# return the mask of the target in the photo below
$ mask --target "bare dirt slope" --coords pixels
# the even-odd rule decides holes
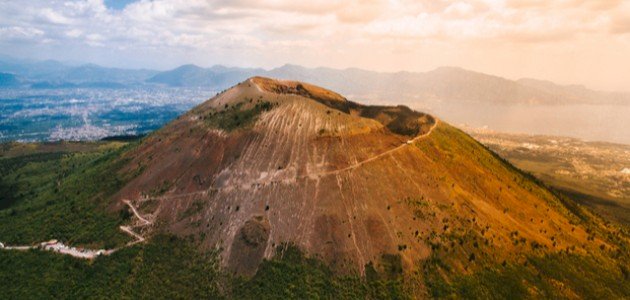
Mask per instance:
[[[328,90],[303,83],[255,77],[247,80],[207,101],[145,139],[140,146],[125,154],[132,160],[123,172],[134,170],[141,173],[117,193],[117,207],[122,208],[125,200],[131,201],[143,215],[154,220],[153,230],[198,237],[207,250],[220,246],[223,265],[241,274],[253,274],[262,259],[272,257],[278,246],[292,243],[344,272],[363,272],[369,263],[381,269],[401,268],[409,272],[439,252],[447,254],[451,265],[463,271],[484,261],[518,260],[524,253],[539,252],[618,250],[580,227],[578,217],[571,212],[552,194],[520,173],[461,131],[428,115],[402,107],[362,106]]]

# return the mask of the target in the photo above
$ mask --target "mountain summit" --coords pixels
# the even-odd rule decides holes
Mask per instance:
[[[349,101],[337,93],[305,83],[253,77],[212,98],[143,140],[141,144],[124,155],[130,160],[126,170],[140,173],[117,193],[116,200],[131,202],[153,225],[149,231],[166,231],[180,235],[201,237],[203,249],[221,249],[221,263],[238,274],[253,275],[263,259],[273,257],[281,246],[295,245],[311,256],[319,258],[339,271],[365,273],[367,268],[385,271],[413,272],[426,260],[440,258],[451,268],[462,272],[490,262],[517,261],[526,253],[585,252],[615,247],[591,235],[574,214],[555,196],[459,130],[429,115],[413,111],[406,107],[366,106]]]
[[[31,293],[52,298],[131,298],[336,299],[400,299],[429,298],[502,299],[549,298],[626,299],[630,293],[628,228],[613,222],[607,222],[510,165],[468,135],[433,116],[401,106],[367,106],[349,100],[335,92],[304,82],[252,77],[220,93],[140,140],[91,143],[4,144],[0,164],[0,262],[7,271],[0,274],[0,298],[16,298]]]

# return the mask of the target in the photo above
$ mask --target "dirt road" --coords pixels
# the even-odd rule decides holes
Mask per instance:
[[[135,238],[135,240],[128,243],[122,247],[111,249],[88,249],[73,247],[54,240],[43,242],[33,245],[27,245],[11,246],[0,243],[0,250],[12,250],[21,251],[36,250],[38,249],[57,253],[67,255],[78,258],[87,259],[93,259],[99,256],[105,255],[109,255],[119,250],[145,241],[146,239],[141,235],[133,231],[132,228],[142,227],[151,225],[153,223],[141,216],[133,205],[127,200],[122,201],[128,205],[134,215],[138,219],[139,224],[128,226],[120,226],[120,229],[124,232]]]
[[[109,255],[121,249],[146,241],[145,237],[132,229],[140,228],[152,225],[152,222],[141,215],[133,205],[130,200],[122,200],[129,208],[137,220],[135,224],[131,225],[119,226],[120,230],[133,237],[135,240],[128,243],[125,246],[108,250],[104,249],[82,249],[68,246],[60,242],[43,242],[36,245],[30,245],[10,246],[0,243],[0,249],[5,250],[12,250],[25,251],[33,249],[40,249],[72,256],[77,258],[92,259],[102,255]],[[410,146],[417,141],[426,137],[431,134],[438,124],[439,120],[435,118],[435,123],[427,132],[412,139],[396,147],[374,156],[341,169],[308,174],[290,179],[295,180],[303,178],[308,178],[334,175],[355,169],[363,165],[393,153],[405,147]],[[178,198],[202,194],[208,194],[211,190],[220,190],[216,188],[211,188],[206,190],[181,194],[157,197],[139,199],[138,201],[156,200],[162,200]],[[251,182],[251,186],[268,184],[275,181],[272,179],[266,180],[255,180]]]

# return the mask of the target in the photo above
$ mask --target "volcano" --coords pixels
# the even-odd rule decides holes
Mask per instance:
[[[367,106],[353,102],[334,92],[305,83],[253,77],[215,96],[144,139],[140,144],[124,154],[129,163],[120,171],[138,174],[116,193],[114,208],[121,208],[130,202],[150,225],[137,230],[146,237],[158,231],[199,238],[202,250],[219,249],[221,265],[237,274],[252,276],[262,261],[274,257],[282,247],[296,246],[312,257],[320,259],[338,272],[366,274],[367,268],[385,272],[414,273],[428,260],[441,259],[452,269],[466,273],[483,264],[520,261],[529,253],[586,253],[603,249],[618,251],[616,246],[592,234],[572,207],[526,174],[519,171],[458,129],[428,114],[414,111],[404,106]]]

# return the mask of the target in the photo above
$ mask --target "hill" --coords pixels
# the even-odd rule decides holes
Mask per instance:
[[[171,86],[201,86],[219,90],[231,86],[248,77],[252,76],[256,73],[262,71],[261,69],[251,69],[229,68],[218,66],[206,69],[193,65],[184,65],[172,70],[160,73],[148,79],[147,82],[165,84]]]
[[[0,87],[11,87],[18,86],[20,83],[16,76],[12,74],[6,73],[0,73]]]
[[[627,231],[613,223],[606,223],[570,200],[563,198],[503,160],[463,132],[434,117],[402,106],[366,106],[348,100],[342,95],[307,83],[253,77],[217,95],[140,141],[121,146],[61,158],[63,168],[49,174],[56,183],[47,186],[47,180],[32,181],[31,176],[38,168],[14,157],[1,181],[15,191],[11,204],[0,213],[0,239],[14,244],[37,242],[55,237],[86,245],[117,247],[118,251],[93,265],[75,265],[74,273],[87,275],[89,282],[65,282],[74,296],[104,284],[121,296],[133,295],[135,287],[151,285],[172,295],[168,286],[200,296],[202,291],[187,288],[208,277],[198,285],[231,298],[283,297],[288,298],[336,297],[351,298],[463,297],[480,298],[530,297],[537,298],[579,297],[622,298],[629,296]],[[0,260],[16,268],[31,269],[47,257],[28,253],[21,256],[0,251]],[[60,274],[68,263],[52,258],[56,264],[43,270],[47,274]],[[85,226],[72,226],[59,217],[67,214]],[[126,241],[113,233],[120,227],[130,234]],[[26,195],[17,187],[43,186]],[[115,281],[105,281],[95,274],[115,274]],[[39,280],[21,272],[23,281],[36,284]],[[55,163],[34,161],[44,168],[55,169]],[[52,213],[57,223],[44,222]],[[89,213],[92,217],[81,222],[80,215]],[[5,275],[6,282],[20,282]],[[16,294],[21,289],[7,285]],[[56,280],[44,283],[56,287]],[[156,270],[152,276],[147,266]]]
[[[269,76],[275,78],[293,79],[309,82],[332,89],[351,96],[351,98],[373,98],[384,103],[396,98],[398,102],[412,103],[417,99],[441,101],[454,104],[461,103],[512,104],[552,104],[556,105],[573,104],[612,104],[625,105],[630,104],[630,94],[599,92],[576,86],[563,86],[539,80],[523,79],[516,81],[454,67],[443,67],[427,72],[410,72],[382,73],[356,69],[307,68],[295,65],[286,65],[271,70],[231,68],[217,66],[207,69],[191,65],[187,65],[176,69],[158,74],[148,81],[175,86],[210,86],[221,90],[254,75]]]
[[[130,69],[108,68],[92,64],[88,64],[79,66],[54,74],[55,81],[63,81],[75,83],[92,83],[109,82],[121,84],[135,84],[140,83],[159,72],[153,70],[139,69]]]
[[[72,85],[78,85],[82,87],[101,87],[103,82],[109,83],[110,88],[112,84],[127,85],[135,85],[144,84],[144,81],[160,72],[154,70],[138,69],[109,68],[93,64],[71,65],[52,60],[42,61],[35,61],[11,59],[0,60],[0,72],[6,72],[15,74],[24,79],[25,83],[33,83],[36,87],[40,86],[49,85],[48,88],[53,88],[57,86],[64,87],[68,87]]]

